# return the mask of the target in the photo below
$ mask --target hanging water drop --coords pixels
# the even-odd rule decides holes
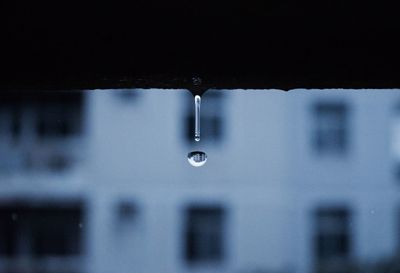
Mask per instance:
[[[206,163],[207,159],[207,155],[205,152],[199,151],[191,151],[187,156],[188,161],[192,166],[196,167],[200,167],[204,165]],[[194,136],[194,140],[197,142],[201,141],[200,140],[200,115],[201,97],[197,94],[194,99],[195,107],[195,121]]]
[[[187,157],[188,157],[188,161],[192,166],[196,167],[200,167],[204,165],[206,163],[207,159],[207,155],[205,152],[199,151],[193,151],[189,153]]]
[[[201,97],[198,95],[196,95],[195,98],[195,131],[194,138],[196,142],[200,141],[200,115]]]

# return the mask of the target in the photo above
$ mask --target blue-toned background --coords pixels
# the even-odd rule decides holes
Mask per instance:
[[[396,259],[400,244],[400,92],[393,90],[329,90],[261,91],[239,90],[227,92],[217,90],[205,92],[202,102],[202,140],[198,143],[193,140],[193,97],[188,91],[138,90],[98,90],[94,91],[59,93],[38,93],[27,95],[3,95],[0,100],[0,272],[13,273],[192,273],[337,273],[360,272],[387,273],[400,272]],[[187,162],[187,154],[195,149],[207,152],[208,160],[205,166],[196,169]]]

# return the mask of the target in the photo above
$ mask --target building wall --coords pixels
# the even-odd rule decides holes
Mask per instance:
[[[285,222],[272,220],[278,215],[287,222],[287,201],[289,197],[285,194],[287,183],[285,179],[285,123],[276,123],[275,115],[284,117],[286,109],[282,106],[285,99],[284,94],[278,91],[270,91],[272,95],[266,98],[262,93],[254,91],[251,96],[247,96],[249,91],[239,91],[232,95],[228,92],[223,96],[224,110],[223,116],[224,138],[221,142],[189,143],[183,139],[182,131],[185,129],[181,121],[187,110],[187,104],[192,105],[192,96],[187,92],[139,91],[137,96],[131,103],[121,104],[112,92],[102,91],[91,93],[91,127],[90,131],[91,147],[91,163],[90,180],[95,181],[99,191],[103,190],[108,193],[103,198],[111,198],[110,192],[137,202],[147,228],[145,232],[147,254],[143,260],[157,258],[156,264],[149,261],[147,269],[156,272],[187,272],[191,271],[208,272],[229,272],[246,269],[250,266],[280,268],[285,262],[286,248],[280,242],[285,239]],[[226,250],[226,260],[215,268],[205,265],[189,266],[183,259],[182,218],[184,209],[191,205],[211,205],[222,205],[227,211]],[[201,168],[193,168],[187,163],[186,154],[193,149],[205,149],[209,158],[207,164]],[[207,112],[207,93],[203,98],[203,111]],[[99,272],[106,267],[100,263],[94,271]],[[274,254],[264,255],[272,250]],[[207,135],[203,131],[205,140]]]
[[[317,91],[299,90],[290,94],[291,111],[295,121],[291,133],[297,137],[297,142],[291,142],[293,166],[290,181],[292,188],[295,192],[297,223],[298,229],[296,233],[297,264],[300,272],[306,272],[315,264],[315,256],[309,244],[312,239],[312,212],[319,207],[334,207],[338,205],[345,205],[351,212],[350,230],[352,238],[351,254],[355,260],[362,262],[369,262],[378,260],[383,257],[393,255],[398,247],[398,185],[393,170],[397,160],[393,157],[391,149],[393,119],[396,113],[395,108],[400,98],[397,91],[348,91],[344,92],[335,90]],[[310,141],[313,124],[309,121],[312,117],[311,105],[319,101],[343,101],[349,105],[349,145],[347,153],[339,156],[335,155],[323,156],[313,153]]]
[[[85,129],[78,144],[83,158],[74,168],[62,173],[27,173],[23,171],[1,176],[0,199],[12,201],[16,198],[66,201],[77,199],[83,200],[85,215],[82,225],[83,239],[83,271],[100,273],[119,272],[172,272],[237,272],[244,273],[253,271],[311,273],[316,262],[316,254],[313,247],[315,233],[314,218],[316,209],[343,206],[350,210],[351,255],[355,260],[369,261],[393,254],[397,248],[399,195],[397,181],[393,171],[397,161],[392,152],[391,143],[394,109],[400,98],[396,91],[313,91],[299,90],[295,92],[238,90],[234,92],[209,91],[203,97],[203,114],[213,116],[220,111],[222,137],[213,139],[203,130],[203,140],[198,143],[186,139],[187,126],[185,119],[192,109],[193,97],[188,91],[137,90],[128,96],[114,90],[85,91]],[[225,253],[224,259],[218,264],[189,264],[184,257],[184,241],[185,211],[191,206],[221,206],[226,213],[223,236]],[[312,144],[313,120],[312,104],[319,102],[344,101],[348,106],[348,149],[344,155],[319,155],[314,152]],[[199,149],[209,154],[205,167],[194,168],[187,163],[186,153]],[[223,93],[218,103],[213,103],[213,92]]]

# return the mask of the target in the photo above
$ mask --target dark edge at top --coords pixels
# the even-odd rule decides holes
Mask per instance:
[[[398,12],[398,5],[393,1],[303,0],[229,0],[192,2],[181,0],[138,0],[127,3],[92,3],[82,0],[78,5],[69,1],[61,0],[53,3],[32,1],[3,1],[0,5],[0,91],[21,91],[38,90],[45,91],[97,89],[142,88],[188,89],[194,94],[201,94],[208,89],[275,89],[288,90],[298,88],[375,88],[400,88],[400,52]]]

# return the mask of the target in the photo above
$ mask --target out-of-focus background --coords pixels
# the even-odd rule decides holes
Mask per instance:
[[[276,90],[254,91],[207,91],[202,100],[202,140],[198,143],[193,140],[193,97],[188,91],[140,90],[98,90],[78,92],[54,93],[3,94],[0,100],[0,272],[11,273],[320,273],[400,273],[397,255],[400,245],[400,92],[393,90],[307,90],[284,92]],[[187,154],[194,150],[203,150],[209,155],[204,167],[194,168],[187,162]]]

